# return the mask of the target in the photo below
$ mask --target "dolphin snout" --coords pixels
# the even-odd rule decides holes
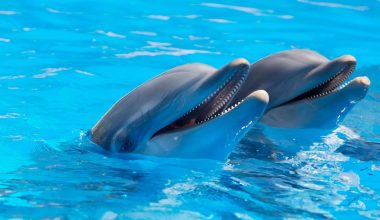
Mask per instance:
[[[252,98],[256,99],[256,100],[266,104],[270,103],[269,102],[269,94],[264,90],[259,90],[252,92],[248,97],[248,98]]]
[[[245,64],[246,65],[250,65],[249,61],[244,58],[238,58],[236,59],[229,64],[229,65],[234,66]]]
[[[356,88],[363,89],[367,90],[368,89],[370,85],[370,81],[368,77],[364,76],[359,76],[361,77],[357,77],[350,81],[347,85],[347,87],[351,87]]]
[[[370,81],[368,77],[364,76],[362,77],[358,77],[357,79],[359,83],[363,86],[367,88],[370,86]]]
[[[336,62],[340,64],[341,66],[352,65],[356,65],[356,58],[354,56],[350,55],[345,55],[341,56],[333,60],[332,62]]]

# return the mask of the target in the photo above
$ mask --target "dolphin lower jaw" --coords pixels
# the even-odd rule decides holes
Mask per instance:
[[[146,146],[136,153],[160,156],[188,158],[199,158],[221,160],[225,160],[238,142],[243,138],[248,131],[261,117],[264,113],[269,100],[268,94],[262,90],[254,92],[247,96],[241,104],[227,111],[218,117],[214,117],[206,122],[187,128],[176,130],[158,135],[147,141]]]

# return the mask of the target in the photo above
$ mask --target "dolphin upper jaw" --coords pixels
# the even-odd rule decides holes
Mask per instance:
[[[288,100],[283,102],[276,105],[270,105],[269,109],[278,107],[282,105],[286,105],[293,102],[301,101],[325,95],[327,95],[335,90],[342,83],[347,79],[354,70],[356,65],[356,60],[353,56],[349,55],[345,55],[328,62],[323,63],[313,69],[307,73],[305,75],[301,80],[297,80],[291,88],[286,91],[294,95],[288,95]]]
[[[355,104],[365,97],[370,86],[370,80],[364,76],[357,77],[343,85],[342,85],[327,95],[313,98],[292,103],[272,109],[265,113],[261,120],[264,123],[273,127],[294,128],[331,128],[337,126],[345,117],[350,109],[354,107]]]

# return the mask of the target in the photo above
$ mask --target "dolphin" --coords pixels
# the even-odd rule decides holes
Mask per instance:
[[[263,114],[269,101],[268,95],[264,90],[253,91],[249,93],[239,101],[230,106],[230,103],[246,79],[248,74],[249,64],[247,60],[241,58],[233,61],[219,70],[207,65],[198,63],[187,64],[171,69],[148,81],[121,98],[117,103],[112,106],[90,131],[90,139],[96,144],[113,152],[128,152],[159,156],[190,158],[201,158],[222,160],[226,159],[235,146]]]
[[[265,113],[259,122],[263,123],[273,127],[288,128],[327,128],[336,126],[345,116],[352,107],[365,96],[370,85],[370,81],[366,76],[357,77],[348,82],[344,83],[355,69],[356,63],[356,59],[351,55],[344,55],[334,59],[330,60],[315,51],[304,49],[296,49],[281,52],[265,57],[251,65],[249,71],[247,78],[231,102],[231,106],[247,95],[256,90],[264,90],[268,92],[270,99]]]

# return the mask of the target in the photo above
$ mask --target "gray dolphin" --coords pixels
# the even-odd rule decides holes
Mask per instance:
[[[103,116],[91,130],[91,140],[106,149],[116,152],[132,152],[152,155],[191,158],[201,158],[226,159],[233,148],[244,136],[249,129],[262,115],[269,101],[268,94],[262,90],[249,93],[231,106],[230,102],[246,79],[249,67],[249,63],[244,59],[237,59],[217,71],[208,65],[196,63],[183,65],[172,69],[158,76],[138,87],[122,98]]]
[[[321,128],[334,126],[344,118],[350,108],[365,96],[370,85],[370,80],[366,77],[357,77],[347,83],[343,84],[354,70],[356,65],[356,59],[350,55],[346,55],[330,60],[316,52],[309,50],[299,49],[280,52],[266,57],[251,65],[247,79],[239,90],[231,102],[232,105],[237,102],[242,98],[253,91],[262,89],[268,92],[270,99],[266,112],[260,121],[273,127],[304,128]]]

